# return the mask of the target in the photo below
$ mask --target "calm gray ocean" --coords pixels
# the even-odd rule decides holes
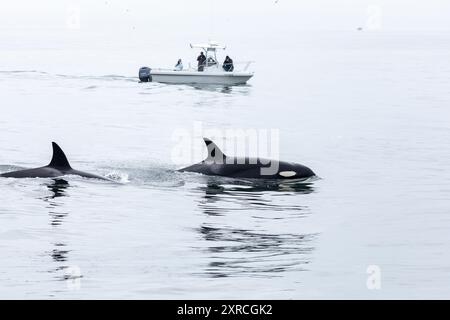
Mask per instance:
[[[302,30],[289,24],[272,25],[261,23],[243,30],[239,37],[216,32],[235,61],[254,61],[255,76],[247,85],[228,88],[138,83],[137,72],[140,66],[173,66],[178,58],[194,60],[198,52],[189,50],[189,42],[207,40],[182,29],[171,34],[154,30],[148,35],[142,27],[103,33],[53,29],[0,29],[0,172],[48,164],[51,154],[51,141],[59,142],[75,168],[115,178],[118,184],[67,176],[64,181],[48,179],[0,179],[0,298],[128,298],[132,299],[243,298],[450,298],[450,152],[450,95],[449,82],[450,66],[448,33],[397,31],[320,31]],[[322,178],[306,186],[247,184],[236,181],[175,172],[181,165],[173,162],[174,133],[181,129],[191,133],[199,123],[206,129],[230,129],[279,130],[280,159],[307,164]],[[186,165],[202,159],[201,152],[186,161]],[[191,141],[202,151],[200,136]]]

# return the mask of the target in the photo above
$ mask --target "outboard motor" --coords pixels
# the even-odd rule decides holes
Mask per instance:
[[[139,70],[139,78],[141,82],[151,82],[152,80],[151,72],[151,68],[147,67],[141,67]]]

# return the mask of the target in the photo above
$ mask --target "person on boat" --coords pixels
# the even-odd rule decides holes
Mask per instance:
[[[217,63],[213,57],[208,57],[207,62],[207,66],[212,66],[217,64]]]
[[[180,71],[183,70],[183,66],[182,61],[180,58],[175,66],[174,70],[176,71]]]
[[[203,71],[204,69],[205,64],[206,60],[206,57],[203,52],[201,52],[197,59],[198,63],[198,71]]]
[[[223,64],[223,69],[227,72],[232,72],[234,69],[233,60],[228,56],[226,56],[226,57]]]

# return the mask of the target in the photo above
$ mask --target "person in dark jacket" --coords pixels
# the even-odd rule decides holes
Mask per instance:
[[[198,63],[198,71],[203,71],[204,69],[205,64],[206,60],[206,57],[203,52],[201,52],[197,59]]]
[[[232,72],[234,69],[233,60],[228,56],[226,56],[226,57],[223,64],[223,69],[228,72]]]

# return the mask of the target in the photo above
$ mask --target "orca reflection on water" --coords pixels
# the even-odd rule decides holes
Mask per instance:
[[[60,177],[66,175],[77,175],[82,177],[91,178],[109,181],[113,181],[113,180],[97,175],[84,172],[72,169],[68,161],[66,156],[60,147],[54,142],[52,142],[53,152],[53,156],[51,162],[46,166],[32,169],[28,169],[16,171],[0,174],[0,177],[23,178],[53,178]]]
[[[203,174],[236,178],[248,178],[292,180],[295,179],[305,179],[315,176],[315,173],[309,168],[300,164],[259,158],[235,157],[226,156],[211,139],[203,138],[208,150],[208,157],[200,163],[178,170],[182,172],[194,172]]]

